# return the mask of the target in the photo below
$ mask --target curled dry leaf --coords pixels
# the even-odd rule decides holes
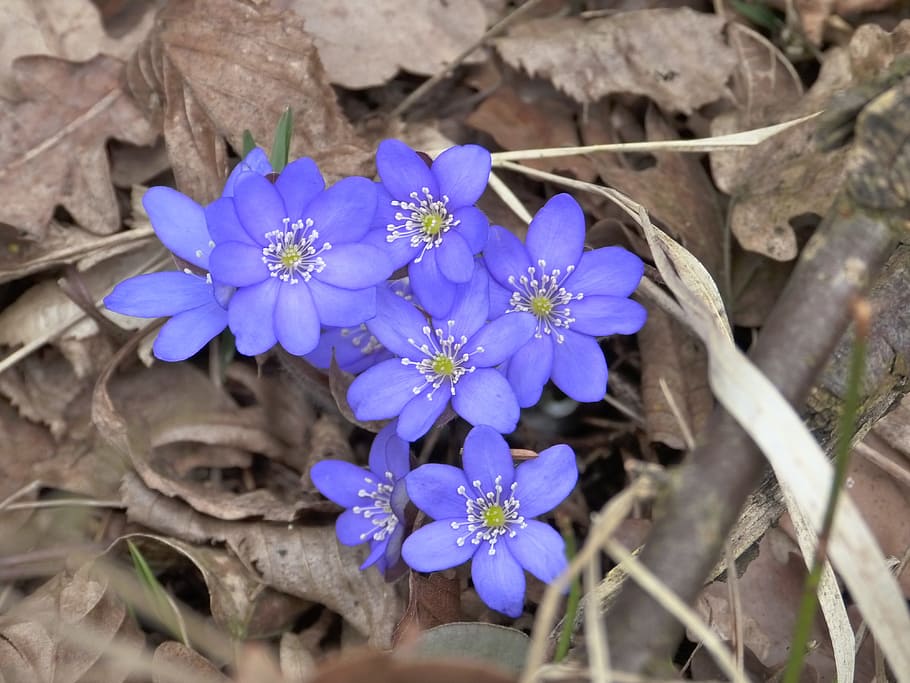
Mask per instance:
[[[409,572],[408,583],[408,604],[402,617],[396,627],[393,639],[396,647],[407,644],[417,639],[421,632],[436,626],[457,621],[462,618],[461,607],[461,581],[454,569],[424,575],[414,571]]]
[[[177,641],[167,641],[156,648],[152,661],[152,667],[157,673],[152,679],[154,683],[175,683],[175,681],[192,681],[196,683],[231,683],[231,679],[221,673],[215,665],[194,650]]]
[[[723,39],[724,19],[719,16],[699,13],[685,7],[623,12],[610,16],[587,21],[575,18],[549,18],[530,21],[514,28],[506,36],[495,41],[496,48],[509,65],[549,79],[560,89],[582,103],[594,102],[612,93],[630,93],[651,97],[663,110],[686,113],[729,96],[726,83],[736,65],[736,56]]]
[[[120,216],[111,180],[105,143],[111,136],[140,146],[154,141],[156,132],[123,89],[121,61],[100,55],[85,63],[77,64],[50,57],[35,56],[16,59],[14,71],[25,100],[11,105],[0,99],[0,137],[7,142],[0,148],[0,190],[5,198],[0,207],[0,223],[7,223],[21,230],[34,240],[43,239],[55,205],[62,204],[82,227],[93,233],[110,234],[120,229]]]
[[[344,87],[356,89],[382,85],[393,77],[399,69],[422,75],[435,74],[481,37],[486,29],[487,19],[483,4],[478,0],[460,0],[457,4],[441,0],[388,0],[364,3],[360,0],[337,0],[329,4],[318,0],[279,0],[275,6],[290,8],[304,19],[307,32],[312,36],[330,81]]]
[[[154,31],[136,53],[126,69],[129,86],[149,117],[163,126],[165,141],[179,189],[200,202],[210,202],[220,195],[227,168],[225,138],[236,151],[242,149],[242,132],[248,128],[259,143],[269,145],[275,126],[287,106],[295,112],[291,157],[311,156],[329,178],[363,173],[370,167],[370,155],[342,113],[302,19],[290,12],[278,13],[266,8],[258,9],[238,0],[174,0],[159,14]]]

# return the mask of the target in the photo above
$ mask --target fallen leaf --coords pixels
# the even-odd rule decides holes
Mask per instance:
[[[316,0],[281,0],[275,6],[290,8],[304,19],[307,32],[312,36],[330,81],[347,88],[358,89],[382,85],[395,76],[399,69],[422,75],[432,75],[454,61],[459,54],[480,39],[486,29],[487,18],[483,3],[476,0],[462,0],[455,4],[440,0],[389,0],[379,3],[364,3],[359,0],[337,0],[329,4]]]
[[[11,105],[0,99],[0,138],[8,141],[0,149],[0,190],[5,198],[0,207],[0,220],[22,230],[33,240],[43,239],[55,205],[62,204],[82,227],[92,233],[109,234],[120,229],[120,215],[111,181],[105,141],[113,137],[139,145],[152,144],[157,134],[122,87],[123,63],[110,57],[98,56],[85,63],[77,64],[50,57],[20,57],[14,64],[14,71],[25,100]]]
[[[730,96],[726,84],[736,64],[736,56],[723,38],[724,19],[715,15],[699,13],[685,7],[624,12],[587,21],[573,17],[532,20],[515,27],[506,36],[495,41],[496,48],[506,62],[531,74],[550,79],[558,88],[582,103],[594,102],[612,93],[631,93],[651,97],[663,110],[688,113],[704,105]]]
[[[196,683],[231,683],[231,679],[224,675],[208,660],[194,650],[177,641],[167,641],[158,646],[153,654],[152,665],[153,669],[161,669],[165,668],[169,671],[179,672],[184,680]],[[174,677],[157,674],[153,679],[154,683],[173,683]]]
[[[282,634],[279,645],[279,662],[282,675],[287,683],[303,683],[311,679],[316,669],[316,658],[307,646],[307,642],[299,635],[289,631]]]
[[[458,621],[462,618],[461,607],[461,582],[455,570],[447,570],[426,575],[410,570],[408,577],[408,603],[404,613],[395,630],[393,641],[396,647],[412,642],[419,637],[421,632],[439,625]]]
[[[421,661],[412,661],[384,653],[369,652],[352,654],[346,653],[323,664],[309,683],[361,683],[368,680],[372,683],[425,683],[429,681],[436,683],[463,683],[468,680],[474,683],[514,683],[518,678],[507,674],[498,668],[476,662],[457,661],[453,658]]]

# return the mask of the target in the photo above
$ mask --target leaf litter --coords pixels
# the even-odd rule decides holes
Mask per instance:
[[[356,654],[351,645],[409,643],[440,623],[499,619],[482,606],[464,574],[454,570],[387,584],[374,569],[359,573],[360,553],[337,543],[332,522],[340,509],[320,496],[307,472],[326,457],[364,465],[369,435],[383,423],[354,424],[344,396],[351,378],[336,367],[326,375],[286,359],[231,360],[215,351],[182,365],[135,363],[149,343],[143,321],[95,314],[96,303],[123,277],[165,266],[139,202],[145,184],[171,184],[203,204],[216,198],[248,131],[267,149],[275,122],[288,105],[295,111],[291,156],[313,156],[330,181],[353,173],[372,176],[375,145],[383,137],[399,137],[430,153],[455,142],[511,150],[704,137],[752,129],[817,112],[839,91],[870,80],[908,50],[910,22],[899,23],[888,2],[795,3],[796,23],[813,46],[799,61],[785,32],[695,2],[634,10],[591,1],[568,9],[544,2],[496,37],[482,35],[520,3],[486,2],[316,3],[305,0],[171,0],[123,5],[115,0],[14,1],[0,9],[0,80],[0,183],[6,199],[0,211],[0,350],[0,597],[0,675],[8,679],[130,681],[142,670],[153,680],[377,680],[513,680],[470,644],[481,632],[463,623],[466,638],[442,641],[477,659],[469,672],[439,661]],[[495,170],[509,191],[488,192],[480,204],[491,217],[523,237],[522,217],[557,191],[550,173],[623,191],[687,251],[668,253],[689,283],[717,282],[710,313],[720,322],[728,309],[738,344],[746,348],[779,296],[790,270],[842,183],[848,150],[817,151],[810,120],[754,146],[708,152],[589,153],[533,160]],[[622,464],[641,459],[671,467],[685,457],[688,432],[699,435],[716,399],[733,400],[717,378],[718,341],[697,342],[687,321],[645,296],[651,319],[635,340],[611,340],[611,402],[577,407],[548,392],[539,408],[526,412],[513,447],[573,443],[585,464],[574,527],[588,533],[587,513],[628,485]],[[901,293],[903,259],[898,253],[872,296],[886,323],[876,333],[865,390],[871,412],[848,479],[851,525],[860,513],[872,531],[853,543],[876,541],[895,567],[907,556],[908,417],[902,405],[871,426],[904,393],[907,347]],[[805,571],[796,544],[777,528],[764,535],[739,580],[747,674],[770,678],[785,658]],[[229,640],[266,639],[232,663],[203,646],[179,644],[131,615],[131,599],[105,579],[103,563],[121,561],[126,538],[141,542],[170,593]],[[577,197],[598,224],[587,233],[589,246],[620,242],[655,262],[635,217],[602,195]],[[819,382],[805,419],[828,426],[842,388],[845,340]],[[734,637],[728,584],[713,582],[699,601],[703,620],[726,641]],[[819,626],[807,673],[829,681],[845,666],[843,641]],[[871,622],[890,658],[895,656],[880,615],[862,613],[875,599],[859,590],[838,536],[832,558],[858,603],[850,618]],[[413,451],[421,460],[448,461],[456,455],[459,425],[444,415],[444,425]],[[448,73],[402,121],[386,117],[419,80]],[[875,673],[873,647],[865,646],[850,663],[859,679]],[[541,589],[532,586],[526,614],[509,624],[528,630]],[[712,662],[697,654],[691,669],[697,679],[719,675]],[[652,510],[643,505],[628,522],[648,528]],[[592,631],[575,633],[575,643],[597,648]],[[584,646],[569,654],[569,666],[585,666]],[[662,273],[672,291],[686,304],[670,273]],[[476,44],[468,59],[453,65],[455,56]],[[896,578],[906,597],[910,571]],[[686,275],[688,257],[705,270]],[[792,472],[781,477],[802,496]],[[65,563],[70,546],[83,554]]]

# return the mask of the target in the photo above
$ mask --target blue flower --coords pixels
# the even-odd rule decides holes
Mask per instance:
[[[361,569],[374,565],[385,575],[393,573],[400,561],[401,547],[405,532],[404,522],[405,508],[408,502],[405,479],[410,470],[409,444],[396,436],[394,423],[390,423],[375,438],[369,453],[369,471],[345,461],[323,460],[311,467],[310,475],[313,483],[322,494],[339,505],[348,509],[337,518],[336,533],[341,543],[352,546],[369,543],[370,552]]]
[[[397,434],[412,442],[427,432],[451,401],[454,411],[473,425],[486,424],[504,433],[515,430],[520,411],[515,395],[505,377],[495,369],[531,338],[536,324],[535,318],[527,313],[505,316],[487,324],[489,305],[489,276],[478,262],[470,282],[459,286],[459,297],[446,319],[428,319],[417,308],[390,292],[379,289],[378,314],[366,324],[375,337],[397,357],[377,364],[356,378],[348,390],[347,399],[358,420],[373,420],[398,417]]]
[[[212,277],[238,288],[229,305],[228,318],[239,352],[248,355],[263,353],[279,342],[291,354],[302,355],[312,351],[318,344],[321,326],[355,326],[375,315],[375,286],[393,272],[388,256],[378,248],[360,242],[369,228],[376,206],[376,185],[363,177],[348,177],[327,189],[315,162],[305,157],[288,165],[274,183],[254,170],[237,178],[232,195],[215,201],[205,210],[210,232],[217,245],[211,256]]]
[[[525,588],[524,569],[546,583],[555,579],[566,566],[563,538],[548,525],[530,518],[547,513],[567,497],[577,482],[577,472],[574,453],[568,445],[556,445],[541,452],[538,457],[514,467],[508,446],[503,437],[488,427],[480,426],[473,429],[465,440],[463,456],[464,470],[441,464],[425,464],[413,471],[405,481],[412,502],[435,521],[418,529],[405,540],[402,550],[403,560],[416,571],[430,572],[454,567],[472,559],[472,579],[479,596],[491,608],[513,617],[521,615]]]
[[[131,278],[117,285],[103,302],[110,311],[140,317],[172,317],[159,332],[153,346],[155,357],[167,361],[179,361],[191,357],[228,325],[227,305],[234,288],[213,282],[209,272],[210,255],[214,245],[208,232],[203,208],[190,198],[169,187],[153,187],[146,192],[142,200],[157,236],[175,255],[195,268],[186,267],[183,271],[157,272]]]
[[[519,312],[533,314],[537,322],[535,336],[509,359],[504,370],[522,407],[532,406],[539,400],[543,387],[549,378],[569,397],[582,402],[600,401],[605,394],[608,374],[606,360],[595,337],[618,333],[629,334],[637,332],[646,320],[646,309],[628,297],[636,288],[645,269],[640,258],[621,247],[606,247],[584,253],[585,223],[582,209],[570,195],[561,194],[552,197],[531,221],[525,244],[501,226],[493,226],[483,257],[491,276],[491,317]]]
[[[491,156],[487,150],[476,145],[455,146],[441,153],[429,167],[420,155],[401,141],[390,139],[382,142],[377,150],[376,163],[381,180],[374,228],[369,239],[373,244],[384,245],[391,254],[395,269],[408,264],[411,285],[420,304],[434,317],[445,317],[454,304],[456,284],[468,282],[472,278],[474,255],[481,251],[487,239],[489,224],[483,213],[474,206],[487,186],[491,167]]]

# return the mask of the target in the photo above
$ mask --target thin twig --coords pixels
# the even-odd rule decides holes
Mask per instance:
[[[126,505],[121,500],[103,500],[76,498],[61,498],[59,499],[53,499],[9,504],[3,508],[7,511],[38,509],[49,509],[63,507],[83,507],[98,508],[125,509]]]

